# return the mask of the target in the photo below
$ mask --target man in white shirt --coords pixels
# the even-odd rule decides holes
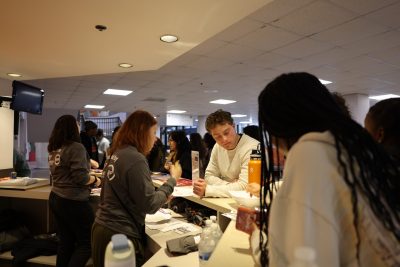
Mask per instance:
[[[99,167],[101,170],[104,166],[105,161],[107,156],[107,151],[110,145],[110,141],[106,138],[105,139],[104,134],[102,129],[98,129],[97,132],[96,136],[98,149],[99,163]]]
[[[204,179],[200,179],[194,182],[193,192],[201,197],[230,197],[229,191],[245,190],[248,180],[248,164],[252,150],[257,149],[258,141],[244,134],[240,135],[236,133],[234,122],[229,112],[220,109],[206,117],[206,130],[212,135],[216,142],[211,154],[211,158],[206,170]]]

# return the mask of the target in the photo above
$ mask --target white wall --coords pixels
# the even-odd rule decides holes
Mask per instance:
[[[11,96],[12,94],[12,80],[8,80],[0,78],[0,96]]]
[[[13,110],[6,108],[0,107],[0,120],[1,124],[0,131],[0,145],[1,149],[0,158],[0,169],[8,169],[13,168],[13,132],[14,118],[14,114]]]
[[[48,142],[51,132],[57,119],[63,115],[68,114],[73,115],[75,118],[79,112],[77,110],[63,109],[43,109],[42,115],[28,114],[28,118],[27,120],[28,124],[27,128],[28,134],[28,141],[33,143],[38,142]]]
[[[194,124],[193,117],[189,115],[175,114],[166,114],[166,125],[169,126],[193,126]]]
[[[198,122],[197,131],[201,136],[205,136],[204,135],[207,131],[205,125],[205,121],[206,123],[207,116],[198,116]]]

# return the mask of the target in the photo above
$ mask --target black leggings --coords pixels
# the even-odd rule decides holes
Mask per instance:
[[[50,207],[54,215],[60,240],[58,247],[56,266],[61,267],[67,266],[76,267],[85,266],[91,255],[91,227],[94,220],[94,216],[93,211],[88,201],[77,201],[63,198],[52,192],[50,194],[49,201]]]

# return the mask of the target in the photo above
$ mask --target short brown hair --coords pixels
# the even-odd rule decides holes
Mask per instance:
[[[213,113],[212,113],[207,117],[205,125],[208,132],[219,124],[219,125],[228,124],[232,125],[235,123],[234,122],[231,116],[231,113],[223,110],[222,109],[218,109],[218,110]]]
[[[135,146],[139,153],[145,154],[150,151],[153,145],[150,141],[150,136],[149,131],[151,127],[158,123],[154,118],[149,112],[141,110],[137,110],[129,116],[125,122],[122,125],[114,139],[110,150],[110,154],[114,154],[117,150],[129,145]]]

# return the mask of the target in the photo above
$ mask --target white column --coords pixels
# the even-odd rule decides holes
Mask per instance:
[[[207,116],[198,116],[198,122],[197,131],[201,136],[205,136],[204,135],[207,131],[205,125],[205,121],[206,123]]]
[[[349,108],[352,118],[356,121],[363,126],[364,126],[364,120],[367,113],[369,109],[370,103],[369,105],[369,100],[368,95],[360,94],[348,94],[350,95],[345,95],[343,96],[346,101],[346,103]]]

